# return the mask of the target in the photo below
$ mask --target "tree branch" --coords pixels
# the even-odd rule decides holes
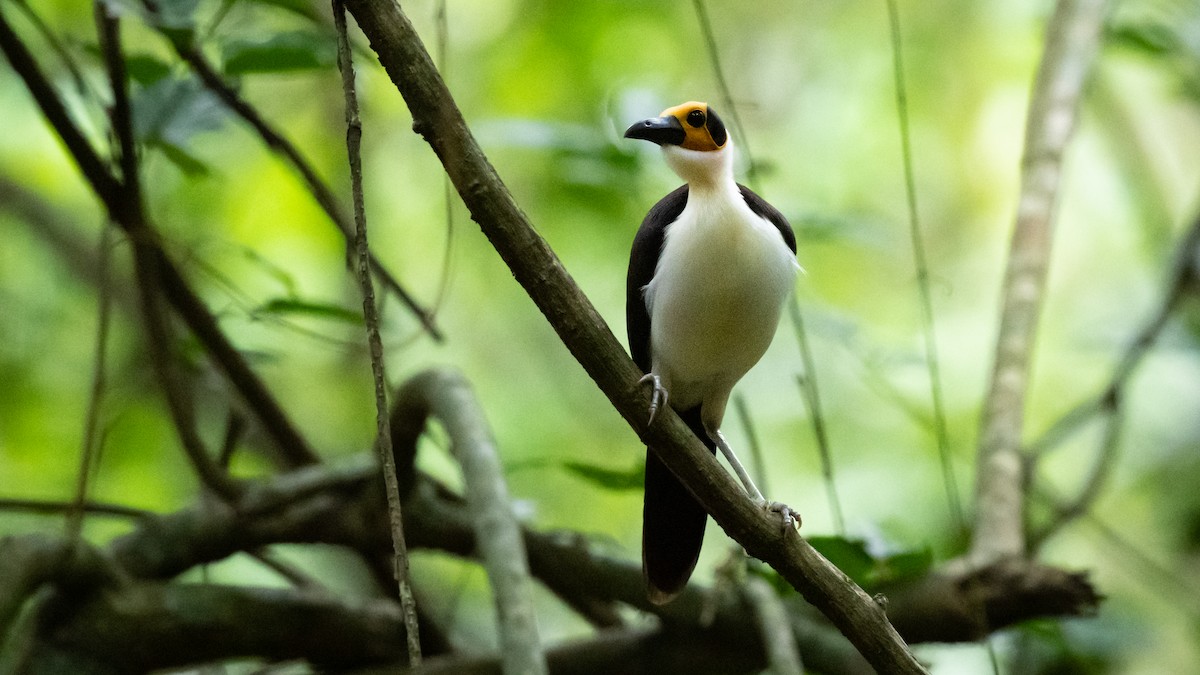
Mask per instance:
[[[841,629],[879,671],[900,673],[925,672],[890,625],[881,607],[797,535],[781,533],[778,518],[756,507],[674,413],[660,414],[655,425],[647,427],[648,393],[636,384],[642,375],[543,239],[533,229],[479,148],[414,29],[395,3],[351,0],[346,3],[408,105],[416,129],[433,148],[475,220],[570,351],[644,442],[659,451],[663,460],[706,507],[720,526],[752,554],[773,566]]]
[[[355,225],[354,244],[356,276],[360,286],[374,390],[376,421],[375,447],[384,479],[388,510],[389,531],[393,546],[393,571],[403,612],[409,662],[418,666],[422,659],[417,610],[410,583],[410,566],[403,525],[403,513],[390,431],[384,356],[373,284],[370,272],[370,254],[362,182],[361,147],[362,130],[355,86],[355,75],[346,27],[345,9],[341,0],[331,0],[337,40],[337,60],[343,88],[346,129],[346,141]]]
[[[141,673],[227,659],[249,654],[272,661],[303,659],[324,671],[399,661],[404,657],[403,642],[395,638],[405,629],[396,604],[380,599],[352,605],[327,595],[291,590],[203,584],[166,584],[140,583],[125,589],[108,589],[90,594],[84,601],[63,592],[54,601],[73,610],[32,650],[28,672],[90,672]]]
[[[546,661],[541,649],[531,591],[530,575],[520,527],[511,505],[493,438],[469,384],[458,373],[445,370],[431,370],[413,377],[405,388],[418,390],[428,402],[428,410],[443,423],[451,440],[451,448],[462,467],[467,505],[470,511],[475,540],[495,599],[505,673],[529,675],[546,672]]]
[[[1000,325],[992,375],[982,414],[976,473],[976,518],[970,558],[976,565],[1025,554],[1024,521],[1024,480],[1021,454],[1024,412],[1036,332],[1050,256],[1063,153],[1075,126],[1078,104],[1098,47],[1107,7],[1107,0],[1059,0],[1047,29],[1045,48],[1031,96],[1027,120],[1020,194],[1004,283]]]

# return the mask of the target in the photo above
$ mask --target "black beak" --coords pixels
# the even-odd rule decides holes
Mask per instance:
[[[686,133],[681,123],[673,115],[642,120],[629,127],[624,134],[625,138],[645,140],[653,142],[661,146],[665,144],[679,145],[683,143],[686,137]]]

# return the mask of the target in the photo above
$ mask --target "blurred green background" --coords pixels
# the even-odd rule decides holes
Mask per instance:
[[[847,532],[877,554],[928,549],[940,561],[961,552],[932,436],[916,277],[909,235],[886,6],[883,2],[711,2],[708,9],[736,111],[725,110],[693,4],[657,1],[451,0],[446,3],[444,74],[468,122],[516,199],[623,341],[625,268],[630,241],[647,208],[678,183],[652,146],[620,138],[626,125],[684,100],[709,100],[729,123],[735,111],[748,135],[739,141],[743,177],[748,149],[758,167],[754,185],[796,226],[803,274],[796,290],[809,330]],[[557,339],[454,197],[447,202],[441,165],[412,129],[404,103],[362,39],[357,43],[367,209],[374,252],[424,304],[434,307],[446,340],[436,344],[392,297],[384,308],[388,370],[394,383],[432,365],[453,364],[473,382],[502,451],[512,495],[533,528],[583,532],[609,553],[636,560],[640,544],[640,489],[621,489],[614,478],[638,472],[645,450]],[[319,451],[332,459],[366,451],[374,430],[370,380],[355,281],[344,269],[344,243],[291,169],[193,79],[161,35],[135,18],[124,23],[150,208],[175,259]],[[1065,167],[1053,258],[1027,416],[1029,440],[1104,386],[1120,353],[1158,305],[1176,241],[1200,208],[1200,6],[1191,1],[1129,0],[1116,6]],[[957,492],[969,510],[979,409],[992,363],[1001,279],[1014,213],[1027,100],[1051,2],[938,0],[900,3],[917,194],[927,247]],[[1113,473],[1090,513],[1047,542],[1045,562],[1089,572],[1107,598],[1099,617],[1011,629],[993,639],[1007,672],[1194,673],[1200,655],[1200,318],[1194,298],[1175,316],[1126,389],[1126,414]],[[54,219],[35,221],[8,199],[0,215],[0,497],[68,500],[77,469],[95,345],[97,302],[94,274],[104,214],[8,64],[0,69],[0,180],[23,187],[53,208]],[[298,0],[164,2],[198,27],[202,47],[248,100],[291,139],[348,204],[342,103],[327,7]],[[141,347],[127,246],[118,245],[113,258],[116,306],[101,415],[103,450],[91,497],[163,512],[194,499],[198,486],[182,454]],[[836,534],[807,408],[796,381],[802,371],[795,332],[786,319],[766,357],[739,385],[770,468],[764,492],[800,510],[808,534]],[[103,81],[89,5],[66,0],[30,2],[82,70],[82,89],[15,1],[0,0],[97,144],[104,144]],[[423,554],[416,562],[417,583],[465,637],[487,641],[492,618],[485,594],[483,573],[446,558]],[[1100,443],[1094,423],[1065,443],[1040,470],[1040,481],[1065,495],[1078,487]],[[220,441],[230,394],[197,349],[192,366],[206,439]],[[991,672],[982,647],[918,647],[939,673]],[[330,552],[290,551],[349,592],[368,587],[363,574]],[[432,51],[439,42],[438,2],[403,3]],[[210,579],[278,584],[271,574],[238,559],[209,570]],[[0,511],[0,535],[59,528],[58,520]],[[435,438],[420,456],[422,467],[454,482],[453,464]],[[697,574],[705,581],[730,545],[713,526]],[[548,641],[585,632],[583,623],[544,613],[540,625]],[[749,445],[747,428],[731,410],[724,429],[736,448]],[[87,534],[102,542],[127,525],[92,518]],[[241,452],[235,466],[245,476],[269,470],[254,452]],[[607,481],[581,466],[616,472]]]

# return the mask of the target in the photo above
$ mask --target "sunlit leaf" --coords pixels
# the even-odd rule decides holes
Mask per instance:
[[[240,75],[254,73],[279,72],[329,68],[336,63],[336,54],[333,40],[324,34],[308,31],[295,31],[276,34],[264,40],[255,41],[237,40],[224,45],[224,71],[230,75]]]

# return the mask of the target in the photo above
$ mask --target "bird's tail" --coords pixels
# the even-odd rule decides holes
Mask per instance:
[[[667,467],[660,461],[655,453],[648,448],[646,460],[644,508],[643,517],[643,572],[649,599],[656,604],[663,604],[674,598],[686,584],[698,560],[707,520],[707,512]],[[679,414],[682,418],[711,451],[715,453],[715,444],[704,430],[700,417],[700,405]]]

